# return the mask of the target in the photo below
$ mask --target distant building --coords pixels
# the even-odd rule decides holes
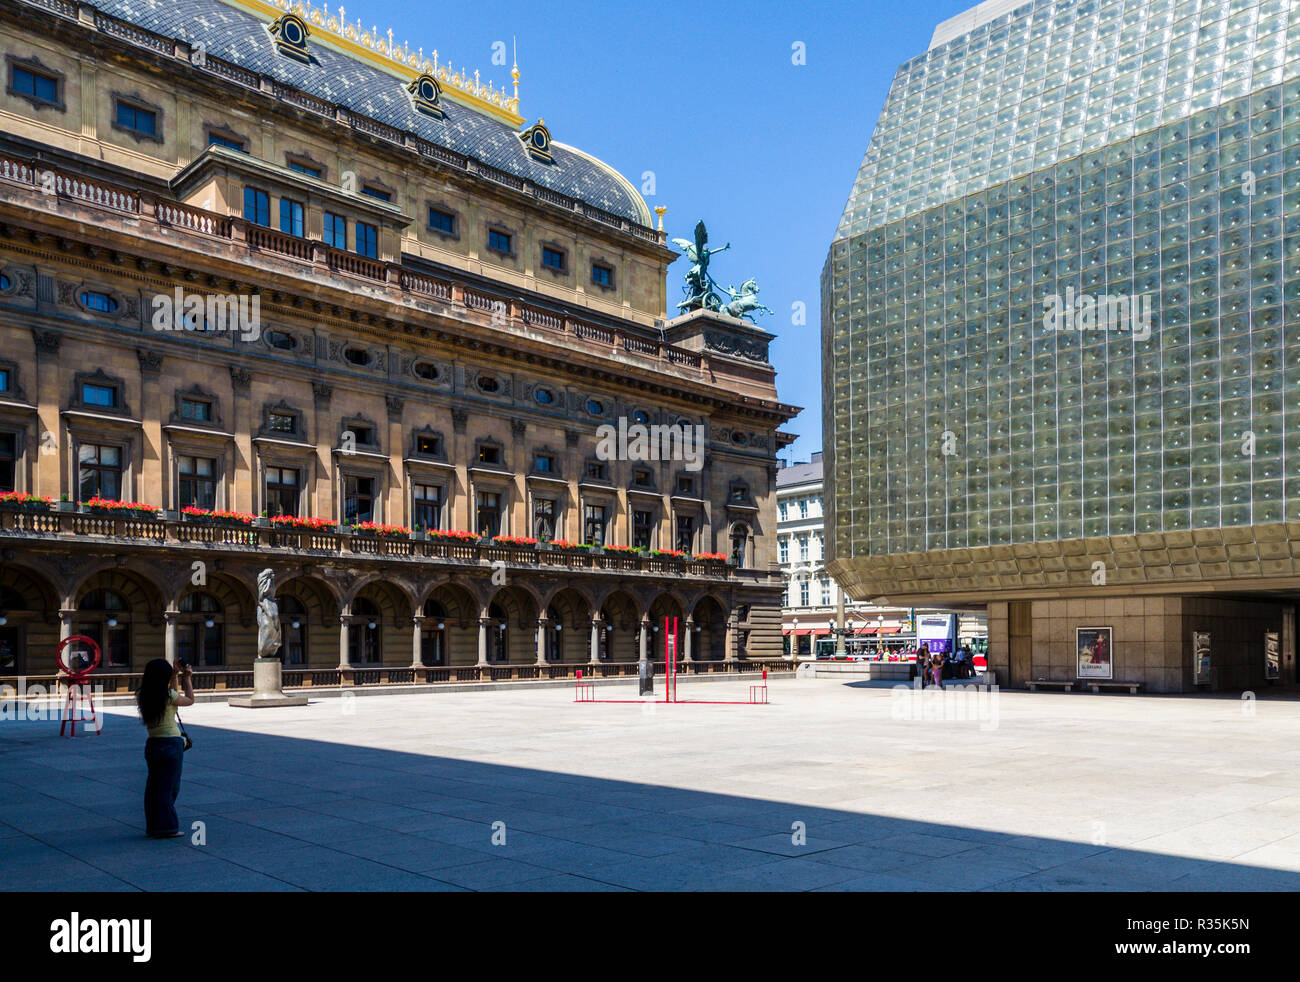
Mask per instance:
[[[847,596],[825,568],[825,521],[823,509],[823,471],[822,452],[815,452],[810,461],[784,465],[777,475],[777,552],[784,588],[782,625],[786,656],[832,653],[838,646],[835,632],[842,597],[846,633],[844,648],[849,652],[909,649],[915,642],[915,618],[918,612],[929,612],[932,608],[881,607]],[[958,640],[981,641],[986,633],[984,616],[966,612],[958,617]]]

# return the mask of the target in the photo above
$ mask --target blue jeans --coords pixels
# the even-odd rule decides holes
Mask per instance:
[[[146,832],[150,835],[164,835],[179,830],[179,821],[174,805],[179,792],[183,764],[184,740],[179,737],[149,737],[145,745],[145,757],[148,767],[145,795]]]

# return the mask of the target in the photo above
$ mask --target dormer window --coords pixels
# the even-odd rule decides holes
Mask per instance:
[[[439,84],[432,75],[426,73],[418,76],[406,87],[411,96],[414,108],[419,112],[434,119],[442,119],[445,115],[440,105],[441,90]]]
[[[268,27],[276,42],[276,48],[281,54],[305,64],[311,64],[311,57],[307,48],[307,40],[310,35],[306,22],[294,14],[284,14]]]
[[[543,121],[539,119],[537,123],[519,135],[530,157],[544,163],[552,163],[552,157],[550,150],[551,142],[551,136]]]

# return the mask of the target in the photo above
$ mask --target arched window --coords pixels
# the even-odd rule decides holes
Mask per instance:
[[[421,663],[426,666],[440,666],[448,664],[446,644],[446,610],[437,600],[430,599],[425,604],[423,610],[424,618],[421,637]]]
[[[737,567],[741,568],[745,566],[746,551],[749,534],[748,526],[742,523],[738,523],[733,528],[731,535],[731,552],[732,560]]]
[[[131,641],[129,605],[118,592],[105,588],[99,588],[87,592],[78,606],[78,616],[74,632],[91,638],[100,646],[102,653],[102,665],[106,668],[130,669],[131,665]]]
[[[373,602],[364,598],[357,598],[352,605],[352,614],[358,619],[351,624],[348,634],[348,660],[351,665],[371,665],[381,663],[381,617],[379,609]]]
[[[224,612],[220,603],[212,594],[196,591],[185,595],[178,603],[179,614],[176,625],[176,658],[195,668],[212,668],[224,666]]]
[[[276,598],[281,621],[282,657],[284,664],[293,665],[307,665],[307,610],[304,604],[294,596],[285,594]]]
[[[544,640],[544,650],[546,659],[551,662],[563,662],[562,632],[564,628],[561,615],[553,607],[547,609],[547,617],[548,621],[546,631],[547,636]]]

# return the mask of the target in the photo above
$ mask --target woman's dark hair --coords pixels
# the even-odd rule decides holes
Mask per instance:
[[[169,699],[169,685],[173,672],[173,666],[164,659],[153,659],[146,664],[136,699],[143,724],[147,727],[159,726]]]

